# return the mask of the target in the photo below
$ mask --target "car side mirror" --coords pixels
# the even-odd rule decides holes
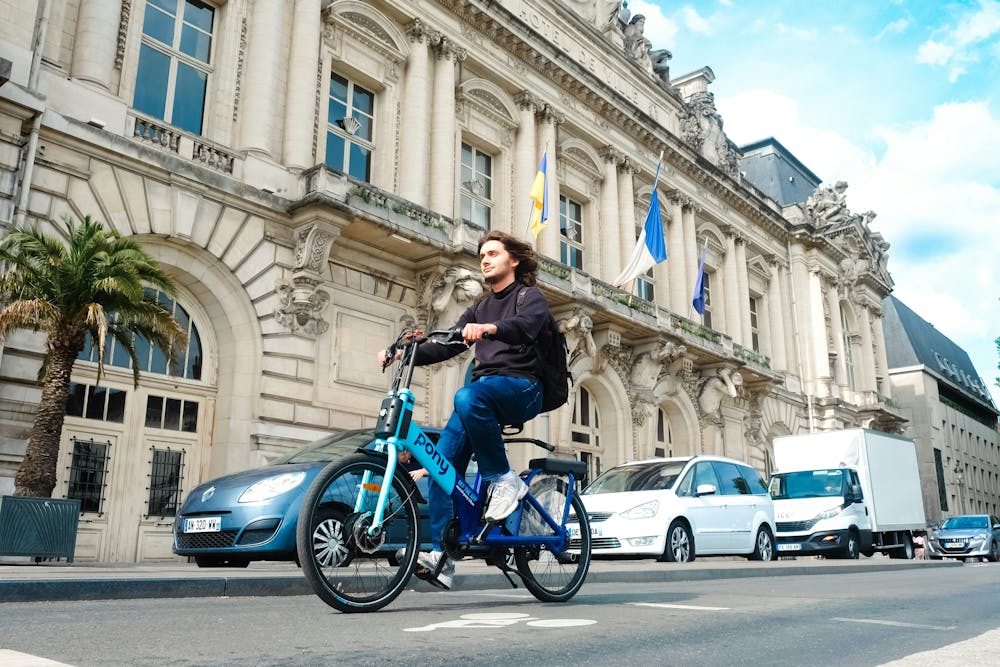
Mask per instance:
[[[863,494],[860,485],[852,484],[850,486],[849,495],[848,497],[850,501],[855,503],[863,501]]]
[[[709,484],[699,484],[696,488],[695,496],[698,497],[706,495],[712,495],[718,492],[717,488],[713,485]]]

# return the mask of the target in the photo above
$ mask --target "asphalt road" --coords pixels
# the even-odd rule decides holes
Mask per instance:
[[[465,665],[682,665],[879,665],[902,659],[901,665],[997,664],[1000,654],[1000,564],[968,564],[963,567],[725,579],[698,581],[587,584],[570,604],[540,604],[522,589],[431,592],[407,591],[385,610],[374,614],[343,615],[312,596],[147,599],[64,602],[6,603],[0,625],[0,665],[31,665],[28,655],[78,667],[93,665]]]

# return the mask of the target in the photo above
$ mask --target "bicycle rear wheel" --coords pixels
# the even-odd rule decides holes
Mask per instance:
[[[572,598],[582,586],[589,568],[591,557],[591,537],[587,515],[578,494],[574,493],[571,505],[571,521],[578,521],[580,529],[580,548],[570,550],[568,538],[565,550],[557,554],[543,546],[524,546],[514,548],[514,557],[517,568],[525,586],[538,600],[545,602],[564,602]],[[547,499],[537,498],[542,505],[551,513],[552,501],[551,495],[553,491],[549,487]],[[556,504],[561,510],[565,502],[565,491],[561,491],[562,504]]]
[[[398,473],[393,480],[385,509],[382,531],[374,536],[368,534],[379,493],[385,480],[385,462],[367,455],[358,455],[329,465],[318,476],[309,488],[299,513],[296,540],[302,570],[315,593],[330,606],[347,613],[376,611],[394,600],[404,588],[415,566],[419,544],[417,507],[414,497],[416,487]],[[354,511],[360,492],[365,495],[358,511]],[[330,516],[343,517],[339,523],[331,523]],[[362,479],[367,472],[369,476],[362,488]]]

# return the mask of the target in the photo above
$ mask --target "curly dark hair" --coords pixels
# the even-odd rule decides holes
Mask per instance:
[[[515,278],[524,285],[531,286],[536,284],[538,265],[538,257],[533,247],[529,244],[509,234],[499,231],[493,230],[482,236],[478,245],[477,252],[481,250],[483,245],[489,241],[500,241],[511,257],[518,260],[519,264],[515,269]]]

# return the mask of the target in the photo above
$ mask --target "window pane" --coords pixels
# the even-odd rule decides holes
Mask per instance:
[[[188,352],[188,367],[185,376],[188,379],[193,379],[200,380],[202,376],[202,351],[199,332],[196,327],[192,326],[189,339]]]
[[[86,418],[100,420],[104,420],[104,414],[106,395],[106,388],[100,387],[88,386],[88,395],[86,411]]]
[[[180,51],[196,59],[206,63],[209,61],[209,57],[211,44],[211,35],[200,31],[186,24],[182,26]]]
[[[108,399],[106,420],[111,422],[122,423],[124,420],[126,391],[115,389],[108,389]]]
[[[71,416],[82,417],[84,413],[84,405],[87,388],[86,384],[70,383],[66,412],[67,416]]]
[[[374,99],[374,94],[358,86],[354,86],[354,92],[353,105],[355,109],[363,112],[370,117],[373,113]]]
[[[350,167],[349,171],[350,175],[360,180],[366,181],[370,181],[370,151],[356,144],[350,143]]]
[[[181,400],[167,398],[164,413],[164,418],[163,429],[180,430]]]
[[[141,46],[133,107],[138,111],[160,119],[164,118],[170,62],[169,57],[145,44]]]
[[[211,32],[213,23],[214,11],[211,7],[201,2],[191,0],[187,0],[184,15],[184,21],[193,25],[206,32]]]
[[[185,401],[183,405],[183,415],[181,427],[181,431],[193,433],[197,431],[197,424],[199,405],[197,402]]]
[[[325,164],[331,168],[340,171],[344,171],[345,142],[344,139],[335,133],[329,132],[327,138]]]
[[[348,91],[349,83],[346,79],[334,73],[331,74],[330,95],[333,97],[346,103],[348,99]]]
[[[161,374],[166,374],[167,370],[167,361],[165,356],[159,348],[155,346],[151,346],[151,359],[149,367],[149,372]]]
[[[177,10],[177,0],[147,0],[147,4],[155,5],[165,10],[171,14],[176,14]]]
[[[347,109],[346,104],[332,97],[328,100],[328,123],[335,124],[340,120],[347,116]]]
[[[471,200],[468,196],[463,194],[460,199],[460,217],[465,220],[471,220],[471,211],[472,205]]]
[[[200,136],[202,129],[202,121],[207,80],[207,74],[182,63],[178,63],[174,102],[171,123],[176,126]]]
[[[149,341],[145,337],[137,336],[135,340],[135,350],[139,365],[139,369],[142,373],[149,370],[150,345]]]
[[[146,408],[145,427],[160,428],[162,423],[163,405],[163,397],[157,396],[148,396]]]
[[[111,364],[117,367],[128,368],[131,366],[131,360],[127,351],[120,341],[116,338],[112,343],[113,354]]]
[[[147,3],[144,19],[143,28],[143,33],[169,46],[173,44],[173,38],[175,26],[175,17],[164,12]]]
[[[149,495],[147,515],[166,516],[174,516],[178,505],[182,456],[182,452],[159,450],[154,450],[151,466]]]
[[[91,441],[81,441],[74,438],[69,479],[68,498],[81,500],[80,511],[97,513],[101,511],[102,498],[104,489],[104,476],[106,468],[108,445]]]
[[[370,141],[372,137],[372,122],[370,117],[354,112],[353,116],[360,124],[359,128],[354,134],[356,137]]]

